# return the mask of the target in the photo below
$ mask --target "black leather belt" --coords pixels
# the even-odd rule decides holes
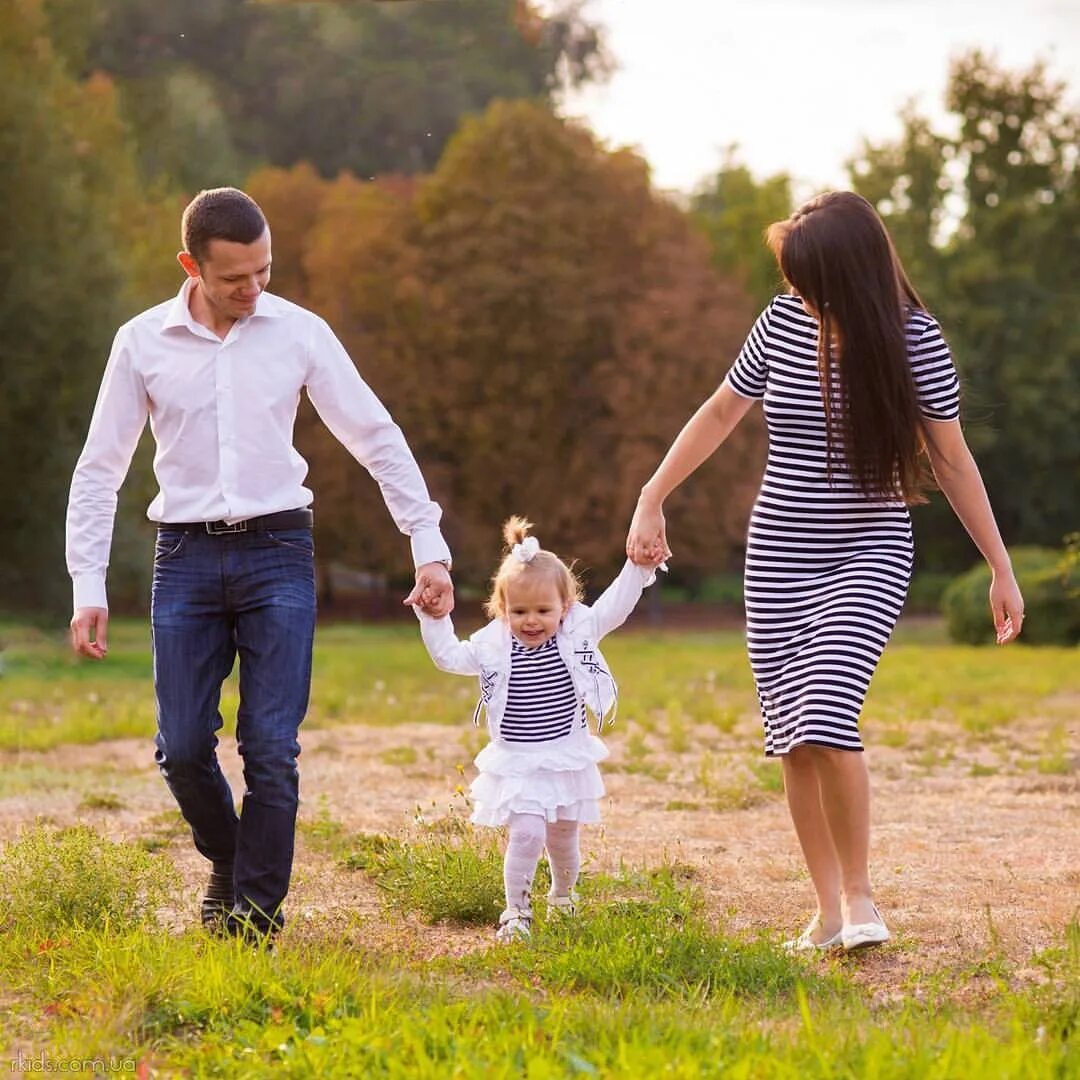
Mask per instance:
[[[310,507],[283,511],[242,520],[231,524],[225,521],[199,522],[162,522],[157,524],[160,530],[177,530],[189,532],[204,532],[214,535],[219,535],[263,531],[309,528],[313,527],[313,513]]]

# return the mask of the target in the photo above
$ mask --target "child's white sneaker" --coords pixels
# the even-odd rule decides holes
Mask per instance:
[[[547,898],[548,912],[551,914],[573,918],[576,914],[576,908],[579,898],[576,891],[572,890],[568,896],[560,896],[549,893]]]
[[[508,908],[501,913],[499,921],[499,927],[496,934],[496,940],[501,943],[510,943],[516,941],[528,941],[531,936],[531,911],[516,908]]]

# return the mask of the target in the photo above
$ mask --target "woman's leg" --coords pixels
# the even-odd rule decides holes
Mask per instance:
[[[815,747],[814,754],[820,785],[822,813],[825,817],[839,864],[845,921],[850,924],[872,923],[879,920],[873,903],[868,864],[870,829],[870,786],[864,753]]]
[[[548,822],[546,826],[546,845],[552,876],[551,896],[561,898],[570,898],[577,881],[580,869],[579,823],[575,821],[564,820],[553,822]]]
[[[816,758],[817,747],[801,746],[782,756],[785,791],[790,813],[817,897],[818,907],[818,925],[810,927],[810,937],[816,943],[827,940],[841,930],[843,919],[841,907],[842,876],[841,863],[823,807],[823,798]]]

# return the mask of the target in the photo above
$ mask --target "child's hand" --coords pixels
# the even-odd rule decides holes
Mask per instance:
[[[666,540],[666,522],[660,505],[653,505],[640,499],[628,532],[626,547],[626,552],[631,561],[640,566],[655,568],[672,554]]]
[[[450,614],[454,606],[453,584],[446,566],[441,563],[429,563],[417,568],[415,586],[403,602],[407,605],[414,605],[430,617],[440,618]]]

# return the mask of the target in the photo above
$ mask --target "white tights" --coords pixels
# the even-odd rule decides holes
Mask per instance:
[[[552,878],[551,896],[568,897],[577,881],[580,868],[580,856],[578,822],[572,821],[546,822],[542,816],[535,814],[511,814],[508,825],[508,840],[504,862],[504,881],[507,909],[516,909],[526,912],[531,911],[530,899],[533,881],[540,857],[546,845]]]

